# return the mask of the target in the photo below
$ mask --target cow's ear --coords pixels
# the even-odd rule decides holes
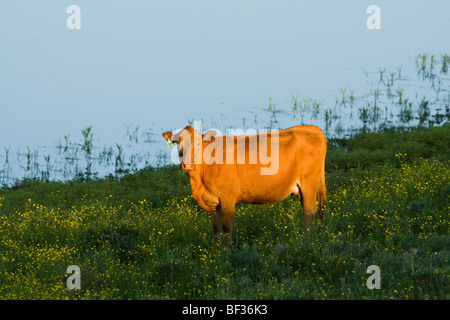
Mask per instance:
[[[172,138],[172,132],[168,131],[167,131],[163,133],[162,132],[162,136],[163,136],[165,140],[168,140]]]
[[[202,140],[207,142],[211,141],[211,142],[215,140],[215,137],[217,134],[218,133],[212,130],[210,130],[208,131],[204,134],[203,133],[203,138]]]

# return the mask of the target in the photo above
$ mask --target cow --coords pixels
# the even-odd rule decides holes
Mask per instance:
[[[218,136],[216,132],[211,130],[203,135],[189,125],[176,134],[166,130],[162,135],[170,146],[176,143],[181,170],[186,172],[190,180],[193,197],[202,208],[209,212],[214,232],[214,242],[217,248],[220,242],[221,228],[225,235],[225,245],[230,246],[235,207],[236,203],[257,204],[273,204],[281,201],[290,195],[297,196],[304,209],[304,228],[307,233],[312,223],[316,221],[316,213],[323,221],[326,199],[326,192],[324,171],[327,146],[326,139],[321,129],[313,125],[297,126],[282,130],[251,135],[231,136]],[[317,207],[317,194],[318,195],[319,211]]]

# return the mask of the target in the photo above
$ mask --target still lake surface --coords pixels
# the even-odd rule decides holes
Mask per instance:
[[[225,134],[226,128],[276,129],[301,124],[316,124],[330,136],[343,136],[363,127],[375,130],[381,126],[416,125],[425,111],[424,125],[442,122],[449,104],[450,72],[444,72],[446,54],[450,54],[450,1],[274,1],[270,0],[184,1],[59,1],[42,0],[38,1],[11,1],[0,5],[0,185],[25,177],[68,179],[81,172],[105,174],[116,171],[118,167],[135,170],[149,164],[160,165],[171,163],[170,152],[160,135],[163,131],[181,128],[197,120],[203,121],[203,129],[217,128]],[[65,23],[70,16],[65,9],[72,4],[79,5],[81,30],[69,30]],[[365,24],[370,15],[366,10],[372,4],[379,5],[381,29],[369,30]],[[86,140],[81,131],[92,126],[86,137],[91,142],[89,154],[85,147]]]

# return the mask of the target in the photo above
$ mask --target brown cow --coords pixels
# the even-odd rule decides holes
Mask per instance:
[[[226,244],[231,244],[231,236],[234,212],[236,203],[262,204],[274,204],[284,199],[291,194],[297,195],[304,209],[304,230],[308,230],[317,213],[316,193],[320,206],[319,215],[322,221],[326,197],[324,167],[327,145],[323,132],[317,126],[295,126],[287,129],[260,134],[239,136],[216,136],[215,131],[209,131],[202,135],[191,126],[187,126],[176,135],[169,131],[163,132],[163,137],[167,140],[169,145],[176,141],[181,164],[181,168],[189,176],[193,196],[201,207],[210,213],[215,237],[215,245],[219,244],[221,227],[226,235]]]

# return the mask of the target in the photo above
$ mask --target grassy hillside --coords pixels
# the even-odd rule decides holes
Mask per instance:
[[[274,206],[237,205],[232,249],[214,253],[209,217],[190,196],[190,186],[186,175],[175,166],[158,169],[149,168],[119,179],[59,182],[23,181],[8,189],[0,189],[0,299],[11,299],[255,299],[450,299],[449,273],[450,243],[448,207],[450,190],[449,153],[449,125],[435,128],[360,134],[348,140],[329,140],[326,168],[328,202],[325,222],[314,232],[304,235],[301,205],[292,197]],[[81,290],[68,290],[66,284],[68,265],[78,265],[81,270]],[[366,268],[371,265],[379,265],[381,273],[381,289],[368,290]]]

